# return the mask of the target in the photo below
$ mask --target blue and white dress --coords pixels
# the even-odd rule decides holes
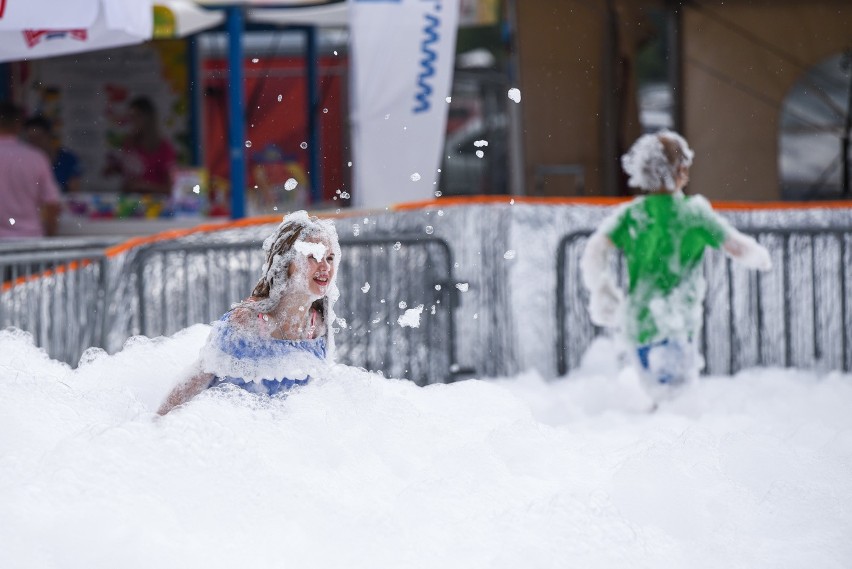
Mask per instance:
[[[326,364],[327,344],[325,337],[300,340],[291,340],[260,336],[230,323],[227,314],[215,323],[206,344],[201,352],[202,370],[215,376],[210,387],[229,383],[256,394],[274,395],[308,383]]]

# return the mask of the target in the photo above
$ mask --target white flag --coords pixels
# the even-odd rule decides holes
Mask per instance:
[[[459,9],[458,0],[351,0],[351,43],[353,76],[352,107],[354,202],[357,207],[384,207],[395,203],[433,198],[444,144],[449,96],[451,87]]]

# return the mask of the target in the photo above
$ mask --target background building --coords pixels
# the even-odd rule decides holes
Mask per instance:
[[[617,195],[625,191],[617,163],[618,156],[641,131],[670,125],[686,134],[697,154],[690,187],[714,199],[776,200],[850,197],[848,182],[848,150],[850,103],[850,50],[852,46],[852,5],[842,0],[795,1],[705,0],[684,2],[567,0],[559,2],[508,2],[509,16],[517,21],[516,52],[522,94],[520,142],[524,153],[521,192],[551,195]],[[578,185],[578,171],[584,183]]]

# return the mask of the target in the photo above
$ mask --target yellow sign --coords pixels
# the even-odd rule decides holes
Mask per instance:
[[[153,28],[153,39],[163,39],[174,38],[177,32],[176,19],[174,14],[170,8],[160,5],[154,5],[153,12],[154,23]]]
[[[499,0],[460,0],[460,4],[459,25],[463,27],[476,26],[492,26],[497,25],[500,21],[500,4]]]

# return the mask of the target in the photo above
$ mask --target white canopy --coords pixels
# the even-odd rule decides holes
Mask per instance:
[[[152,38],[153,18],[153,0],[66,0],[59,2],[52,0],[3,0],[4,10],[0,16],[0,61],[13,61],[48,57],[140,43]]]
[[[34,59],[64,55],[141,43],[152,38],[184,37],[218,25],[225,19],[221,10],[205,10],[192,0],[61,0],[0,0],[0,62]]]
[[[0,31],[18,31],[26,29],[42,29],[87,28],[92,26],[101,10],[101,0],[67,0],[60,2],[53,0],[1,0],[0,5]]]
[[[314,25],[322,27],[348,27],[350,18],[349,2],[337,2],[330,4],[303,6],[305,5],[296,5],[287,8],[249,9],[248,16],[249,21],[283,25],[292,24]]]

